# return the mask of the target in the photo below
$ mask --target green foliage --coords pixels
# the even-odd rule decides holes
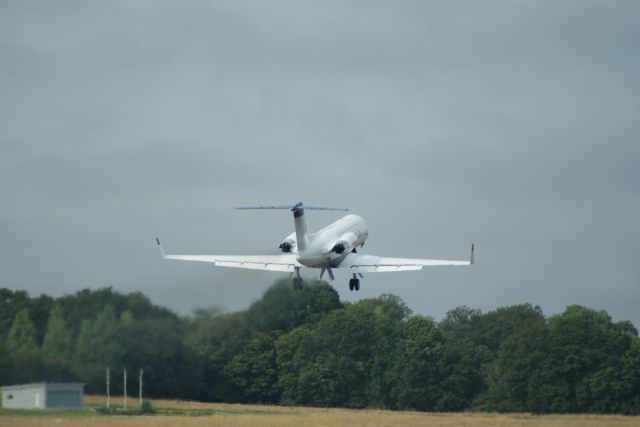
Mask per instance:
[[[49,319],[47,325],[47,331],[43,341],[42,350],[42,357],[47,361],[60,365],[66,365],[71,354],[72,346],[72,337],[64,319],[62,310],[59,305],[55,305],[50,312]]]
[[[313,282],[305,281],[302,290],[293,290],[290,280],[280,280],[267,290],[261,299],[253,304],[246,312],[246,318],[254,329],[261,332],[280,333],[288,331],[299,325],[315,321],[330,311],[341,307],[338,295],[334,288],[323,282]]]
[[[11,366],[7,380],[13,382],[29,382],[38,380],[43,370],[43,366],[39,349],[36,343],[36,329],[31,319],[27,308],[22,308],[16,315],[8,332],[6,347],[9,357]]]
[[[13,368],[11,359],[3,341],[0,341],[0,379],[3,379],[2,383],[3,382],[11,379]],[[1,393],[0,395],[0,407],[1,405]]]
[[[6,342],[9,330],[15,319],[18,312],[28,307],[31,300],[26,292],[22,291],[12,291],[8,289],[0,289],[0,341]]]
[[[36,331],[33,323],[29,315],[28,308],[24,308],[18,312],[9,330],[7,341],[7,349],[14,354],[35,354],[38,350],[35,338]]]
[[[441,329],[451,337],[460,340],[468,340],[477,345],[482,346],[491,352],[492,356],[496,356],[502,342],[509,336],[528,322],[544,319],[542,312],[539,307],[528,304],[522,304],[502,308],[483,314],[478,310],[474,310],[467,307],[459,307],[448,312],[446,316],[439,325]]]
[[[278,369],[283,402],[323,406],[380,407],[390,403],[389,391],[393,377],[391,370],[395,359],[403,312],[402,306],[397,299],[382,297],[375,300],[367,300],[332,311],[316,323],[297,328],[279,338],[276,343]]]
[[[235,388],[231,382],[228,373],[225,368],[234,356],[239,353],[251,338],[252,331],[245,317],[239,313],[234,313],[206,319],[198,323],[193,331],[186,337],[186,345],[203,364],[202,379],[207,389],[203,397],[205,400],[216,401],[234,401],[238,398]]]
[[[548,409],[553,412],[630,412],[629,400],[633,401],[634,397],[624,390],[630,387],[624,380],[621,370],[624,363],[624,357],[629,351],[633,342],[637,342],[637,337],[627,323],[613,323],[610,317],[603,311],[598,311],[575,305],[567,307],[564,313],[549,318],[549,326],[551,333],[551,348],[546,360],[546,370]]]
[[[294,291],[289,280],[280,280],[244,312],[224,313],[218,308],[195,310],[192,318],[182,318],[153,304],[140,292],[125,295],[109,289],[85,290],[56,299],[43,295],[33,299],[23,292],[0,289],[0,378],[7,383],[68,380],[85,382],[88,393],[105,393],[105,368],[111,368],[111,394],[121,393],[124,367],[129,372],[128,389],[135,393],[138,369],[144,369],[144,396],[235,402],[278,403],[321,406],[378,407],[441,411],[477,409],[495,411],[640,413],[640,342],[636,328],[629,322],[613,322],[605,312],[572,305],[563,312],[546,320],[539,307],[526,304],[504,307],[486,313],[463,306],[450,311],[441,322],[412,313],[403,301],[391,294],[342,305],[335,290],[325,282],[307,281],[301,290]],[[136,407],[125,414],[141,413]],[[124,414],[119,408],[109,413]]]
[[[140,408],[140,412],[143,414],[153,414],[156,412],[150,400],[144,399],[146,400],[143,400],[141,405]]]
[[[79,362],[83,363],[99,365],[101,369],[113,360],[117,360],[121,352],[119,341],[120,337],[116,335],[118,324],[114,309],[111,305],[105,305],[95,320],[82,320],[80,332],[78,336],[75,356]]]
[[[394,394],[396,398],[394,406],[402,409],[435,410],[445,393],[442,386],[445,373],[441,371],[442,362],[446,357],[446,341],[443,333],[438,329],[436,324],[432,319],[421,316],[412,316],[403,326],[403,337],[400,343],[400,351],[394,370],[397,376],[394,385]]]
[[[528,411],[539,413],[546,411],[542,390],[543,365],[550,348],[550,331],[543,318],[527,322],[519,329],[505,339],[500,347],[497,357],[490,367],[489,378],[489,384],[485,404],[488,409],[503,411]]]
[[[240,352],[233,357],[226,367],[231,381],[238,391],[239,400],[243,402],[274,403],[279,400],[279,390],[277,384],[277,373],[274,340],[266,334],[258,333],[246,344]]]
[[[628,360],[635,360],[634,348],[638,345],[637,330],[628,322],[613,323],[607,313],[578,306],[570,306],[561,315],[552,316],[546,323],[543,318],[526,323],[502,342],[497,358],[491,365],[488,390],[481,403],[488,409],[505,411],[558,412],[610,412],[635,413],[640,410],[638,403],[638,365]]]

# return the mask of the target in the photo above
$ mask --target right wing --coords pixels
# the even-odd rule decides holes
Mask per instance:
[[[214,264],[215,266],[275,271],[288,272],[294,272],[296,268],[304,268],[296,259],[296,255],[292,253],[288,254],[274,255],[167,255],[162,247],[158,238],[156,238],[161,254],[164,259],[207,262]]]
[[[406,258],[399,258],[383,257],[353,253],[348,254],[340,263],[340,265],[333,267],[349,269],[353,273],[390,272],[420,270],[425,267],[436,266],[464,266],[473,265],[475,262],[474,245],[472,245],[470,259],[465,261],[457,260],[412,259]]]

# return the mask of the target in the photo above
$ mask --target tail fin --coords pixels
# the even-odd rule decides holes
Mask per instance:
[[[302,202],[300,202],[290,209],[293,212],[297,243],[297,247],[299,252],[303,252],[309,244],[309,236],[307,224],[306,219],[304,215],[304,208]]]
[[[162,246],[158,237],[156,237],[156,241],[160,251],[162,257],[165,258],[166,258],[166,255],[164,250]]]
[[[313,210],[323,210],[344,211],[348,211],[348,209],[342,208],[335,208],[311,206],[304,207],[302,202],[298,202],[297,204],[293,205],[262,206],[246,207],[237,207],[236,209],[242,210],[269,209],[287,209],[292,211],[294,215],[294,219],[298,251],[301,252],[309,245],[309,235],[306,220],[304,216],[304,209]]]

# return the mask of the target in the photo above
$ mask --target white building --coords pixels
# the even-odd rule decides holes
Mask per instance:
[[[31,409],[38,408],[42,409],[49,408],[82,408],[84,403],[83,396],[83,383],[34,383],[30,384],[7,386],[0,387],[2,394],[2,406],[5,408],[27,408]]]

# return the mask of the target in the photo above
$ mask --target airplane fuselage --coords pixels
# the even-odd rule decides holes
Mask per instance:
[[[305,249],[298,254],[297,259],[299,263],[307,267],[323,268],[330,267],[350,253],[356,248],[364,244],[368,236],[368,228],[363,218],[357,215],[350,214],[343,217],[312,235]]]

